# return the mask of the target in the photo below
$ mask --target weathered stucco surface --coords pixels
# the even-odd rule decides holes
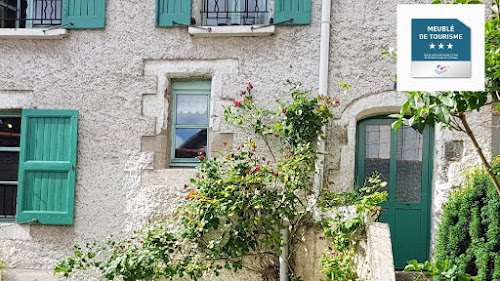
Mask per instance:
[[[194,169],[169,169],[165,154],[157,153],[141,144],[142,137],[161,135],[168,127],[169,106],[165,97],[172,80],[210,78],[213,82],[211,101],[211,133],[232,133],[233,129],[222,122],[222,106],[230,103],[244,87],[244,82],[251,81],[255,87],[255,96],[272,107],[287,88],[283,85],[287,79],[302,82],[305,88],[315,90],[318,85],[320,0],[312,0],[312,24],[305,26],[277,26],[275,35],[262,37],[237,37],[205,38],[189,36],[187,27],[155,28],[155,1],[135,1],[107,0],[105,30],[69,30],[67,38],[60,40],[22,40],[2,39],[0,45],[0,109],[38,108],[43,109],[77,109],[80,113],[75,217],[73,226],[22,226],[14,224],[0,224],[0,260],[4,260],[10,275],[6,275],[6,280],[35,280],[24,269],[52,269],[56,262],[70,253],[74,244],[99,239],[111,234],[119,237],[143,225],[151,218],[168,215],[173,209]],[[259,277],[252,273],[238,274],[238,278],[230,274],[221,280],[255,280]],[[49,280],[44,272],[40,280]],[[234,136],[237,141],[245,138],[241,136]]]
[[[102,30],[71,30],[63,40],[0,40],[0,109],[38,108],[43,109],[77,109],[80,113],[75,218],[73,226],[26,226],[14,224],[0,224],[0,259],[6,262],[8,280],[50,280],[49,273],[57,261],[70,253],[73,245],[102,238],[111,234],[120,237],[141,226],[149,219],[170,214],[182,196],[183,186],[194,173],[193,169],[168,169],[168,153],[157,147],[169,147],[168,132],[169,103],[167,98],[172,80],[212,78],[211,113],[210,126],[212,134],[228,139],[234,133],[234,143],[238,143],[246,137],[223,122],[223,105],[230,104],[242,88],[245,81],[251,81],[255,87],[255,98],[272,107],[286,90],[284,83],[287,79],[301,82],[305,89],[318,90],[320,0],[312,0],[312,24],[307,26],[276,26],[275,35],[263,37],[231,37],[211,38],[189,36],[186,27],[172,28],[156,28],[154,24],[154,1],[128,0],[107,0],[106,28]],[[328,154],[325,160],[325,179],[335,182],[334,189],[351,190],[354,177],[355,130],[357,121],[368,116],[397,112],[406,95],[392,90],[393,77],[396,70],[395,62],[380,55],[380,46],[396,46],[396,4],[401,3],[427,3],[427,0],[411,1],[384,0],[367,2],[332,0],[329,93],[341,99],[341,106],[335,113],[336,118],[329,127],[326,147]],[[464,167],[479,163],[469,141],[463,135],[437,129],[435,133],[432,229],[434,234],[443,203],[450,189],[459,184]],[[491,116],[487,112],[473,114],[473,127],[478,129],[478,138],[489,156]],[[260,280],[257,273],[247,272],[239,275],[226,274],[217,280]],[[308,280],[316,280],[318,268],[317,261],[310,261],[314,264],[303,264],[312,275]],[[336,85],[337,80],[352,84],[352,88],[345,96]],[[76,275],[75,280],[92,280],[89,276]],[[321,244],[314,244],[316,254],[320,252]],[[447,149],[453,157],[446,157]]]

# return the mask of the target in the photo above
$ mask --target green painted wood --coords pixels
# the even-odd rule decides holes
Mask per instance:
[[[16,221],[20,223],[31,223],[69,225],[73,224],[74,216],[74,203],[76,175],[78,111],[66,110],[47,110],[27,109],[22,111],[21,130],[21,142],[18,185],[18,199]]]
[[[156,0],[156,26],[163,27],[168,27],[185,26],[191,24],[191,1],[185,0]]]
[[[389,184],[389,196],[388,201],[382,204],[383,211],[380,221],[389,223],[390,226],[394,258],[394,262],[396,269],[403,269],[409,259],[425,260],[429,259],[430,242],[430,217],[432,174],[433,161],[432,157],[433,153],[433,132],[430,128],[426,128],[423,135],[422,167],[421,190],[421,198],[420,202],[396,202],[397,162],[397,149],[398,135],[396,131],[391,130],[391,136]],[[365,164],[366,130],[366,125],[390,125],[395,120],[383,117],[366,119],[359,122],[357,128],[356,161],[355,165],[357,186],[361,186],[364,182]]]
[[[63,0],[62,19],[62,24],[65,28],[72,29],[99,29],[105,27],[106,0]]]
[[[297,25],[305,25],[311,23],[311,0],[275,0],[274,13],[274,24]]]

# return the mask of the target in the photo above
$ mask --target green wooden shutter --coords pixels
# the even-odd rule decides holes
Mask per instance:
[[[185,25],[191,25],[191,0],[156,0],[156,25],[163,27],[169,27]]]
[[[21,138],[18,185],[17,210],[16,222],[21,223],[59,224],[66,225],[73,224],[77,142],[78,111],[62,110],[43,110],[30,109],[22,111],[21,130]]]
[[[311,0],[275,0],[274,15],[274,23],[277,24],[283,23],[289,25],[299,25],[310,24],[311,20]],[[293,18],[293,22],[286,22],[292,20]]]
[[[105,14],[106,0],[63,0],[62,20],[62,24],[65,28],[72,29],[91,29],[104,28],[105,24]]]

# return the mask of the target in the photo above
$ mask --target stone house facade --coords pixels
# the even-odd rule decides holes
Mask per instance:
[[[169,215],[182,196],[183,187],[195,173],[192,155],[202,149],[211,153],[222,150],[222,143],[239,143],[247,137],[223,121],[223,106],[231,104],[248,80],[255,86],[256,98],[270,105],[286,93],[285,80],[300,81],[305,89],[318,93],[320,56],[321,0],[156,0],[0,0],[0,174],[0,259],[6,262],[7,271],[6,280],[52,280],[51,270],[56,262],[70,253],[74,244],[98,239],[111,235],[125,235],[155,217]],[[422,229],[423,253],[428,256],[443,204],[449,191],[459,184],[464,167],[478,163],[473,147],[463,135],[435,128],[425,140],[409,133],[401,133],[400,146],[387,144],[387,122],[373,117],[398,112],[406,96],[394,90],[392,82],[396,63],[380,55],[381,47],[396,46],[396,7],[398,3],[428,3],[424,1],[381,0],[372,2],[331,0],[329,31],[328,87],[325,94],[339,98],[341,102],[328,129],[322,173],[325,182],[334,182],[337,190],[352,190],[361,162],[367,173],[371,165],[362,159],[378,159],[377,165],[385,165],[392,148],[402,152],[398,160],[412,162],[409,171],[425,162],[427,175],[424,181],[422,167],[416,178],[416,185],[427,186],[425,195],[418,189],[425,213],[416,215],[422,222],[415,229]],[[471,118],[487,154],[491,155],[492,118],[490,112],[480,112]],[[259,275],[247,274],[222,276],[226,280],[259,280]],[[337,85],[338,80],[353,85],[346,95]],[[34,148],[47,150],[51,156],[36,155]],[[46,182],[44,177],[53,172],[61,176]],[[62,192],[52,194],[47,186],[57,186]],[[18,166],[25,176],[18,182]],[[25,143],[21,142],[24,133],[29,134]],[[91,277],[77,276],[76,280],[86,280]],[[47,216],[34,211],[50,211]],[[409,146],[420,148],[403,152]],[[363,141],[366,150],[358,148]],[[61,133],[61,138],[50,138]]]

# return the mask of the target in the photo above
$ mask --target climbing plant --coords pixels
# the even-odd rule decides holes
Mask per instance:
[[[373,215],[375,220],[380,214],[380,209],[379,204],[387,200],[388,192],[379,192],[379,188],[384,186],[388,183],[380,181],[380,175],[376,173],[371,177],[367,179],[367,185],[356,189],[352,192],[338,193],[326,191],[324,196],[319,204],[322,209],[333,215],[329,218],[322,221],[321,224],[324,230],[325,237],[331,238],[331,243],[327,250],[323,255],[320,261],[322,268],[321,272],[325,274],[326,278],[322,281],[350,281],[361,280],[356,272],[356,266],[354,260],[359,242],[364,240],[366,232],[366,227]]]
[[[289,102],[278,102],[274,109],[259,106],[253,95],[253,85],[248,82],[246,88],[224,113],[225,121],[252,129],[248,141],[235,147],[227,147],[228,152],[209,157],[200,154],[198,172],[185,187],[186,191],[185,199],[172,218],[155,220],[127,239],[109,239],[84,245],[76,245],[74,254],[58,263],[54,271],[67,276],[76,269],[83,270],[95,267],[105,279],[142,280],[155,280],[187,276],[195,281],[209,273],[217,275],[224,269],[236,271],[245,268],[262,273],[264,281],[276,274],[274,264],[281,253],[283,247],[289,247],[290,253],[286,258],[291,280],[300,281],[300,277],[294,270],[292,256],[299,240],[297,233],[299,229],[313,224],[311,211],[314,207],[312,196],[313,176],[318,153],[315,148],[316,141],[324,137],[322,129],[332,116],[331,109],[338,105],[338,100],[322,96],[312,96],[309,92],[301,91],[299,85],[291,84],[291,94],[283,99]],[[369,187],[362,188],[353,193],[340,194],[328,193],[321,202],[323,209],[334,212],[340,205],[351,204],[356,206],[356,219],[344,221],[339,216],[319,224],[326,229],[325,234],[333,239],[332,256],[323,258],[324,271],[329,280],[352,280],[350,279],[334,279],[341,274],[353,276],[352,258],[355,241],[354,235],[364,226],[364,215],[386,198],[374,189],[381,184],[377,177]],[[331,274],[334,265],[344,262],[346,267]],[[283,231],[289,231],[288,240],[284,240]],[[243,262],[250,258],[253,262]]]

